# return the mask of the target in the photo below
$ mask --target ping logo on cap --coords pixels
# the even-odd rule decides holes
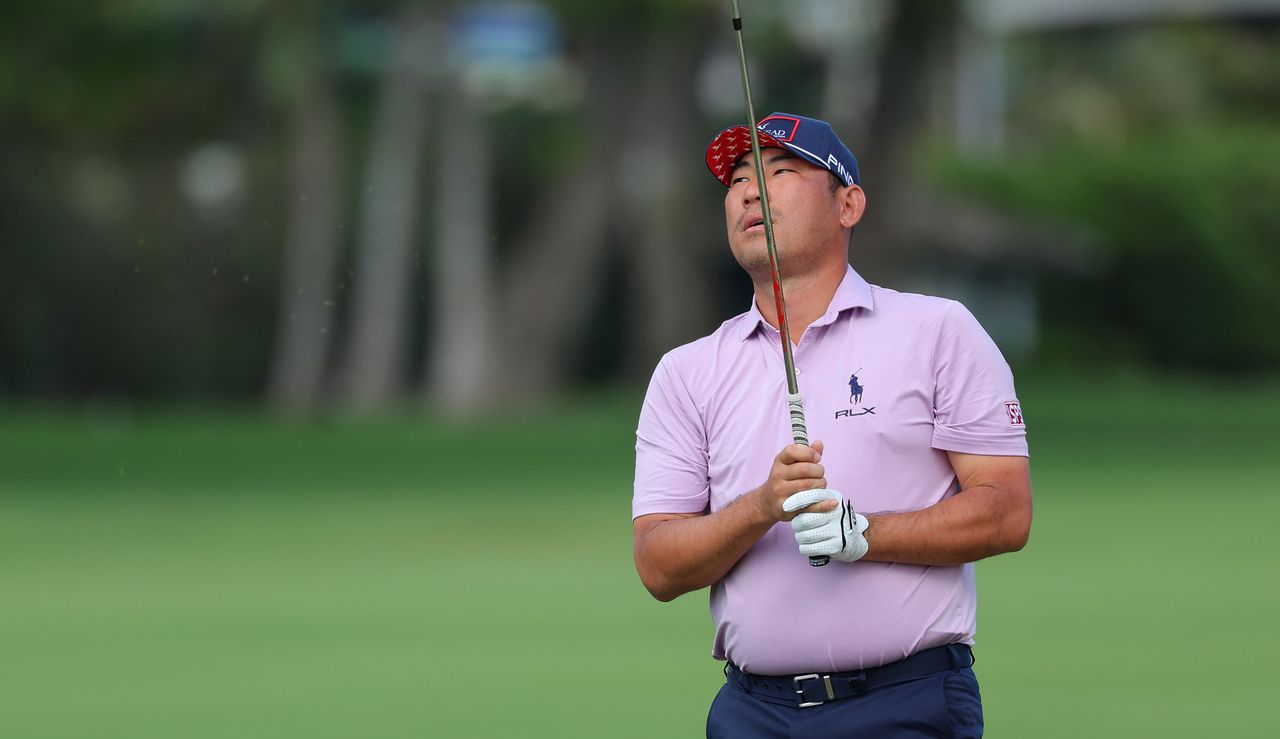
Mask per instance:
[[[779,115],[772,115],[762,120],[757,126],[758,130],[765,132],[781,142],[791,142],[798,131],[801,122],[798,118]]]

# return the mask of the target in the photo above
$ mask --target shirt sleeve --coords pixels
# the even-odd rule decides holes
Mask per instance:
[[[933,448],[964,453],[1000,456],[1028,456],[1025,424],[1015,391],[1012,373],[997,346],[970,312],[960,303],[950,302],[941,322],[934,358],[935,378]]]
[[[639,419],[636,436],[636,463],[632,510],[633,518],[654,513],[698,513],[706,509],[709,501],[708,450],[705,429],[695,403],[674,365],[673,355],[669,353],[659,362],[649,385]]]

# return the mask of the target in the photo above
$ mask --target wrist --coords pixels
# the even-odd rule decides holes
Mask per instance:
[[[752,524],[767,528],[771,527],[781,520],[781,508],[768,493],[768,488],[767,484],[753,490],[748,494],[751,498]]]
[[[875,537],[878,528],[877,524],[880,518],[878,515],[866,515],[865,519],[867,523],[866,529],[861,533],[867,544],[867,551],[862,558],[870,560],[876,549],[875,541]]]

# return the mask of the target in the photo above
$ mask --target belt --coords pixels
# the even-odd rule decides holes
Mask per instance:
[[[962,644],[953,644],[923,650],[902,660],[859,671],[777,676],[749,674],[732,663],[727,663],[725,669],[726,679],[749,693],[767,701],[803,708],[820,705],[832,701],[859,695],[881,686],[908,681],[941,671],[968,668],[975,663],[970,646]]]

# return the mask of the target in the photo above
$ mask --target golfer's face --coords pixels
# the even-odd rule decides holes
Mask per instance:
[[[781,262],[786,262],[786,256],[796,257],[806,245],[825,243],[824,231],[841,229],[839,208],[830,186],[830,177],[827,170],[814,166],[783,149],[765,148],[762,153],[776,244]],[[726,228],[731,249],[739,263],[751,274],[760,269],[769,270],[759,190],[752,154],[747,153],[739,161],[731,174],[730,185],[725,200]]]

